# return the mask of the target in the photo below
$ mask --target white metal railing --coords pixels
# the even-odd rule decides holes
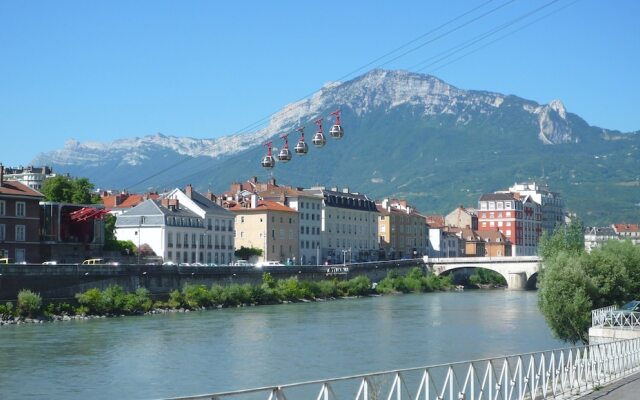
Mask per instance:
[[[618,310],[616,306],[608,306],[600,309],[592,310],[592,327],[612,327],[624,329],[640,329],[640,313]]]
[[[339,378],[252,389],[179,398],[184,399],[253,399],[276,400],[311,399],[321,400],[340,399],[366,400],[391,399],[479,400],[488,399],[494,400],[559,399],[587,393],[598,387],[640,371],[640,338],[594,345],[471,361],[350,376]]]

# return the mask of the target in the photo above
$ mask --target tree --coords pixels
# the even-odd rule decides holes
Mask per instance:
[[[90,204],[100,202],[100,198],[92,193],[94,186],[87,178],[80,178],[74,179],[67,176],[59,175],[45,180],[41,192],[44,194],[47,201],[61,202],[77,204]]]
[[[579,341],[587,343],[592,309],[621,304],[640,297],[640,247],[634,245],[630,242],[610,241],[588,254],[584,249],[581,225],[579,221],[557,229],[553,235],[544,237],[540,247],[542,266],[538,279],[538,305],[554,335],[563,340],[574,343]]]
[[[253,256],[261,256],[263,252],[262,249],[252,247],[248,248],[243,246],[241,246],[241,248],[235,251],[234,254],[237,258],[243,259],[247,260]]]

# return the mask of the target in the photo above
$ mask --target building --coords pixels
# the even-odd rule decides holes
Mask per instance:
[[[299,241],[299,213],[294,209],[274,201],[264,200],[258,201],[258,196],[253,194],[249,202],[235,204],[228,209],[235,215],[235,241],[237,248],[244,247],[261,249],[263,251],[258,261],[277,261],[284,262],[288,261],[296,263],[300,258],[298,245]]]
[[[79,263],[86,259],[103,256],[105,240],[105,225],[102,218],[106,211],[102,205],[92,204],[85,205],[44,201],[40,203],[40,226],[41,256],[44,261],[56,261],[60,263]]]
[[[378,218],[378,231],[379,245],[381,252],[380,257],[387,259],[399,259],[409,257],[413,258],[420,257],[428,253],[428,228],[424,216],[417,213],[415,209],[408,204],[405,200],[389,199],[385,199],[380,203],[376,204],[379,215]]]
[[[521,197],[528,196],[535,202],[541,206],[541,211],[542,219],[541,223],[543,231],[552,234],[556,226],[564,224],[564,201],[559,193],[550,191],[548,186],[540,186],[533,181],[528,183],[516,183],[507,190],[512,193],[519,193]]]
[[[275,201],[293,209],[298,212],[299,227],[299,248],[297,261],[302,265],[310,264],[315,265],[320,264],[321,228],[322,199],[318,196],[312,195],[299,188],[285,187],[275,186],[275,179],[272,186],[267,189],[259,192],[259,197],[264,200]]]
[[[136,194],[132,194],[124,192],[114,195],[103,192],[101,195],[102,203],[109,211],[109,213],[116,216],[121,214],[125,211],[136,206],[137,205],[148,199],[158,199],[159,197],[158,193]]]
[[[35,167],[31,166],[25,167],[21,166],[17,168],[5,168],[5,180],[15,180],[35,190],[40,191],[42,188],[44,181],[48,178],[57,176],[55,175],[50,167],[46,166],[42,167]]]
[[[478,214],[479,232],[499,230],[512,244],[512,255],[517,256],[537,255],[539,239],[542,233],[542,226],[541,206],[529,196],[522,196],[517,193],[491,193],[481,195]]]
[[[463,239],[454,232],[449,231],[444,227],[429,227],[429,241],[428,256],[431,257],[441,258],[448,257],[459,257],[464,256],[465,245]]]
[[[40,262],[40,211],[39,202],[44,196],[39,192],[20,182],[5,180],[4,168],[0,163],[0,258],[10,258],[17,262]]]
[[[461,205],[455,209],[444,217],[444,224],[449,227],[468,228],[474,230],[478,230],[478,218],[476,214],[474,209],[467,209]]]
[[[604,227],[586,227],[584,233],[584,241],[585,249],[588,253],[595,248],[610,240],[619,240],[619,236],[612,226],[606,226]]]
[[[611,226],[615,232],[621,240],[630,240],[635,245],[640,245],[640,224],[612,224]]]
[[[341,263],[349,261],[368,261],[377,260],[379,252],[378,243],[378,212],[374,201],[362,194],[350,192],[348,187],[339,192],[335,187],[328,190],[323,187],[313,187],[304,191],[315,196],[322,200],[321,220],[322,225],[321,236],[321,248],[320,255],[322,260],[334,263]]]
[[[233,262],[234,244],[234,215],[213,202],[210,198],[197,192],[189,185],[184,190],[176,189],[162,195],[157,199],[148,199],[118,216],[116,224],[116,235],[119,240],[130,240],[139,247],[143,244],[148,244],[156,254],[165,260],[177,263],[227,264]]]

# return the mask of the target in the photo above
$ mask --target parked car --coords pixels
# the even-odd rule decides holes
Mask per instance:
[[[82,265],[92,265],[105,264],[105,260],[100,258],[95,258],[91,259],[87,259],[82,262]]]
[[[253,264],[249,263],[247,260],[239,259],[232,263],[233,266],[253,266]]]
[[[284,266],[284,264],[278,261],[264,261],[256,263],[256,268],[268,267],[273,266]]]
[[[46,261],[41,264],[43,265],[57,265],[57,261]]]
[[[637,301],[632,301],[627,303],[620,308],[619,310],[622,314],[627,315],[636,314],[636,316],[640,317],[640,301],[635,300]]]
[[[171,261],[165,261],[167,262],[163,262],[162,265],[167,266],[174,266],[177,264]]]
[[[13,259],[9,258],[0,258],[0,264],[12,264],[14,263]]]

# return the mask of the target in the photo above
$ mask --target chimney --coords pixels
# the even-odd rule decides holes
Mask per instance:
[[[0,162],[0,187],[2,187],[4,183],[4,167]]]
[[[254,177],[251,177],[250,182],[254,184],[257,184],[258,182],[258,178],[256,176],[252,176]]]
[[[382,202],[382,208],[388,211],[390,210],[389,198],[384,198]]]
[[[251,208],[253,209],[257,208],[257,195],[253,194],[251,196]]]
[[[268,182],[269,185],[277,186],[276,183],[276,179],[273,177],[269,179]]]
[[[192,198],[192,185],[190,184],[188,185],[187,185],[185,189],[185,194],[186,192],[187,197]]]
[[[161,202],[161,205],[168,209],[172,211],[176,211],[179,207],[179,203],[178,199],[163,198]]]

